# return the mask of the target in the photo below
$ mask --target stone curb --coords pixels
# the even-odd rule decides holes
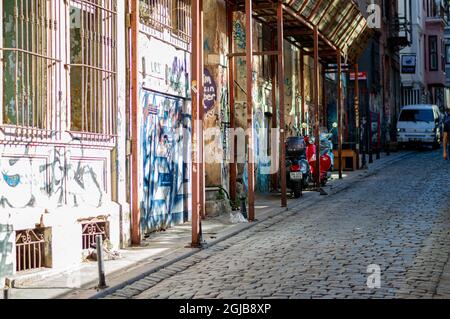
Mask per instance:
[[[241,227],[234,227],[229,231],[225,231],[224,235],[203,246],[202,248],[183,254],[130,279],[93,295],[88,299],[100,299],[109,297],[124,298],[130,298],[138,295],[177,273],[181,272],[201,261],[207,259],[212,255],[203,256],[193,260],[191,263],[186,260],[208,250],[215,251],[214,247],[223,242],[257,226],[265,222],[291,210],[296,210],[283,215],[283,218],[278,218],[267,227],[275,225],[285,219],[298,213],[298,209],[306,209],[316,203],[317,198],[312,197],[287,208],[275,208],[261,219]],[[335,188],[334,187],[329,195],[335,195],[352,187],[357,183],[361,182],[365,178],[375,175],[386,166],[394,164],[405,158],[411,157],[417,153],[415,152],[403,154],[395,157],[392,160],[384,162],[374,168],[372,171],[368,170],[364,172],[357,178],[343,182]],[[188,262],[173,270],[168,268],[184,260]],[[154,275],[164,270],[169,270],[164,274]],[[130,289],[129,293],[121,292],[124,288]],[[143,285],[139,282],[146,281]]]

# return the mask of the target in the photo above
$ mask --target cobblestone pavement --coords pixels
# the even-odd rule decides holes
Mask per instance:
[[[411,298],[450,297],[450,278],[448,262],[450,251],[450,164],[442,161],[438,152],[422,152],[392,165],[345,190],[301,211],[291,211],[261,223],[251,229],[188,258],[114,293],[106,298],[362,298]],[[371,289],[367,288],[367,267],[372,264],[381,266],[381,289]]]

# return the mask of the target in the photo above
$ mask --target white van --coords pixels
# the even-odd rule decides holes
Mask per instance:
[[[442,127],[442,115],[437,105],[419,104],[421,105],[412,105],[403,107],[400,114],[397,126],[397,139],[400,146],[404,146],[407,144],[426,144],[431,145],[436,149],[440,147]]]

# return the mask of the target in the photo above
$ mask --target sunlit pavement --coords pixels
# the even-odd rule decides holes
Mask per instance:
[[[306,209],[292,211],[290,216],[280,216],[261,223],[250,229],[116,292],[106,298],[321,298],[407,298],[450,297],[450,268],[447,264],[450,251],[450,163],[442,161],[440,152],[425,151],[416,153],[382,169],[337,194],[329,196]],[[378,267],[380,271],[379,281],[376,276]]]

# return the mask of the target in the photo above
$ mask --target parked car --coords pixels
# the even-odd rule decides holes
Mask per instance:
[[[397,125],[397,138],[400,148],[410,144],[430,145],[435,149],[440,148],[442,129],[442,115],[437,105],[419,104],[421,105],[412,105],[403,107],[401,111]]]

